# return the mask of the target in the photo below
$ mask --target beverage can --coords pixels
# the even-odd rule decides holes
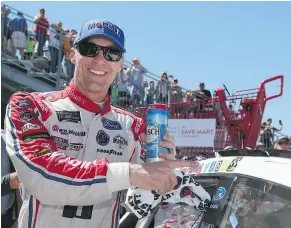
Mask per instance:
[[[164,147],[159,147],[158,144],[161,140],[162,141],[164,136],[167,135],[168,127],[168,109],[167,105],[163,104],[154,104],[149,106],[147,110],[146,123],[146,131],[147,139],[146,154],[147,162],[152,163],[152,162],[156,162],[162,160],[158,155],[159,152],[169,153],[168,149]]]

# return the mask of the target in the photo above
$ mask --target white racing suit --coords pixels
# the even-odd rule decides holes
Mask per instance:
[[[101,111],[100,106],[85,97],[71,82],[70,86],[62,91],[43,93],[16,93],[9,100],[5,121],[7,150],[22,183],[21,189],[23,202],[19,218],[19,228],[52,228],[63,227],[78,228],[82,227],[91,228],[109,228],[118,227],[119,217],[119,201],[121,193],[117,191],[130,188],[129,175],[129,163],[144,163],[144,155],[139,135],[144,131],[144,124],[142,120],[127,112],[110,106],[110,100],[108,96],[104,107]]]

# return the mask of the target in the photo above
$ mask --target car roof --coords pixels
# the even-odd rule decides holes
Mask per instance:
[[[223,176],[228,175],[239,174],[249,176],[256,178],[262,179],[283,185],[287,187],[291,188],[291,178],[288,177],[291,172],[291,159],[276,157],[249,157],[220,157],[208,159],[199,162],[201,167],[193,169],[182,169],[185,173],[190,174],[204,176]]]

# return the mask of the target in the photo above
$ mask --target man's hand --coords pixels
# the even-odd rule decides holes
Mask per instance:
[[[130,164],[130,184],[141,189],[148,190],[157,190],[161,194],[171,191],[177,184],[177,178],[174,173],[173,170],[177,168],[190,167],[197,168],[200,164],[199,162],[183,161],[160,161],[162,162],[149,163],[142,165],[134,164]]]
[[[160,147],[164,147],[169,149],[169,153],[158,153],[159,157],[165,160],[176,160],[175,158],[176,154],[176,150],[175,141],[174,137],[167,135],[165,135],[163,139],[165,140],[159,142],[158,144]]]
[[[174,137],[167,135],[165,135],[163,141],[160,141],[158,145],[161,147],[164,147],[169,149],[169,153],[158,153],[159,157],[165,160],[176,160],[175,158],[176,154],[176,150],[175,141]],[[140,136],[145,145],[146,143],[146,134],[144,133],[143,132]]]
[[[10,176],[10,185],[11,189],[18,189],[20,185],[20,182],[18,178],[18,174],[15,172],[13,173],[11,173]]]

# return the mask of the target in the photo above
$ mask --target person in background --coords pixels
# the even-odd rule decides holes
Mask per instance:
[[[18,208],[17,201],[16,190],[19,189],[20,183],[18,176],[11,161],[10,160],[6,150],[5,135],[4,130],[1,130],[1,227],[6,228],[11,228],[17,219],[18,213]]]
[[[273,132],[270,126],[270,120],[267,120],[267,122],[265,122],[261,125],[261,129],[259,138],[259,142],[263,143],[266,149],[269,149],[273,147]]]
[[[26,20],[23,16],[23,14],[22,12],[18,12],[16,17],[14,19],[10,20],[8,26],[11,32],[12,42],[12,56],[15,57],[16,57],[16,50],[19,49],[20,55],[22,61],[24,58],[24,50],[27,46],[27,41],[26,37],[27,33],[27,24]]]
[[[288,136],[284,136],[280,137],[275,143],[274,148],[276,150],[288,150],[286,151],[290,150],[290,140]]]
[[[212,98],[211,92],[210,91],[205,89],[205,85],[202,81],[199,85],[200,90],[199,91],[201,96],[197,96],[197,99],[199,99]]]
[[[175,78],[170,88],[170,95],[171,93],[170,101],[173,107],[172,112],[175,112],[171,114],[177,114],[182,112],[183,108],[184,108],[182,103],[181,103],[183,100],[183,95],[181,87],[178,84],[178,80],[179,79]]]
[[[63,58],[61,63],[63,72],[65,74],[67,81],[70,81],[70,79],[69,79],[67,70],[66,65],[66,57],[68,57],[70,52],[71,45],[70,44],[70,39],[69,34],[70,36],[70,30],[68,28],[64,28],[64,31],[62,43],[62,48]]]
[[[69,29],[64,29],[65,33],[62,45],[63,47],[64,55],[63,62],[62,67],[63,65],[63,70],[65,73],[67,77],[68,81],[69,81],[73,78],[74,72],[74,65],[71,61],[70,55],[70,51],[73,46],[73,37],[78,33],[73,29],[70,33]]]
[[[158,82],[156,87],[157,97],[157,102],[160,103],[164,103],[164,104],[168,103],[168,95],[170,86],[170,82],[168,80],[168,75],[166,71],[163,71],[160,77],[161,78]]]
[[[194,96],[191,90],[186,90],[184,94],[183,101],[185,104],[183,108],[183,114],[186,115],[193,114],[195,113],[195,109]]]
[[[274,127],[270,126],[272,125],[272,119],[270,118],[268,118],[266,122],[265,122],[261,125],[261,129],[259,137],[259,142],[262,142],[265,146],[266,150],[267,149],[273,148],[274,144],[274,132],[278,132],[282,130],[283,125],[282,121],[279,121],[280,127],[280,129],[278,129]]]
[[[171,103],[178,103],[183,101],[183,95],[182,90],[178,83],[178,79],[176,77],[173,81],[172,85],[171,86],[171,93],[172,95],[171,100],[172,98]]]
[[[147,69],[142,66],[140,60],[136,58],[135,57],[132,61],[131,66],[127,73],[129,76],[129,86],[131,87],[130,90],[132,100],[132,104],[133,108],[140,106],[140,102],[142,101],[143,91],[142,84],[144,80],[144,74],[147,73]]]
[[[10,20],[9,15],[11,12],[12,11],[8,8],[6,8],[4,9],[1,5],[1,43],[2,51],[3,53],[7,53],[8,51],[8,41],[10,34],[8,26],[9,20]]]
[[[149,89],[146,90],[146,101],[147,105],[151,104],[155,104],[154,103],[156,92],[155,85],[153,80],[151,80],[149,84]]]
[[[142,84],[141,99],[141,105],[144,106],[147,98],[146,95],[147,97],[147,89],[149,86],[147,81],[144,81]]]
[[[44,66],[45,72],[50,73],[51,67],[51,59],[49,47],[49,35],[47,34],[45,43],[43,47],[43,56],[41,56],[47,60],[47,63],[45,67]],[[36,49],[38,48],[38,42],[37,42],[35,50]]]
[[[43,48],[46,41],[49,25],[49,23],[47,19],[45,17],[45,9],[43,8],[41,8],[38,15],[36,15],[34,19],[35,27],[35,31],[34,29],[36,39],[38,43],[37,48],[37,52],[36,52],[38,56],[43,56]]]
[[[52,24],[49,30],[49,48],[51,60],[51,65],[50,72],[52,73],[56,73],[58,64],[59,54],[61,46],[60,42],[60,33],[63,32],[62,27],[62,22],[58,22],[57,24]]]
[[[123,108],[126,109],[129,107],[130,103],[130,94],[128,88],[129,82],[128,84],[129,79],[129,75],[127,73],[128,70],[125,66],[117,75],[116,77],[114,86],[117,93],[116,103],[118,106]]]
[[[202,81],[199,85],[200,90],[193,91],[193,93],[197,101],[196,110],[194,110],[198,113],[204,112],[207,110],[205,110],[207,106],[208,100],[206,99],[212,98],[211,93],[210,91],[205,89],[205,85]]]
[[[33,35],[29,35],[31,36],[27,39],[27,46],[25,50],[24,57],[25,60],[31,60],[31,58],[32,58],[36,43],[35,37]]]

